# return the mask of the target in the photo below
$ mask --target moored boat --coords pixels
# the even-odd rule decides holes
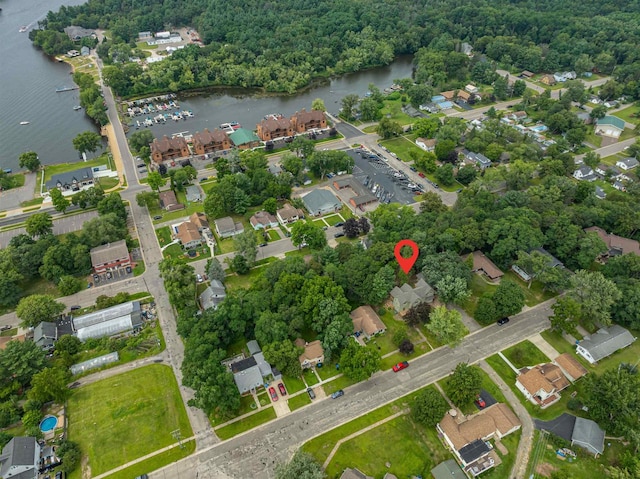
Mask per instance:
[[[21,124],[19,125],[27,125],[31,122],[27,121],[23,121],[19,123]]]

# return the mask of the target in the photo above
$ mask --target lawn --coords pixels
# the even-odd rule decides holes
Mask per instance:
[[[347,388],[347,387],[357,383],[357,382],[343,375],[329,382],[324,383],[322,387],[326,394],[329,395],[334,392],[338,390]]]
[[[216,254],[226,254],[232,252],[236,250],[233,238],[229,238],[221,239],[217,237],[216,248]]]
[[[73,171],[82,168],[84,168],[105,165],[106,163],[109,167],[109,162],[107,154],[104,154],[99,157],[84,162],[81,160],[71,163],[65,163],[53,165],[45,165],[45,177],[44,179],[45,183],[50,180],[53,175]]]
[[[215,433],[220,439],[225,440],[235,436],[243,432],[247,431],[276,418],[276,414],[272,406],[261,409],[260,411],[232,424],[215,429]]]
[[[425,152],[415,144],[412,140],[405,136],[398,137],[381,141],[380,144],[385,147],[391,152],[395,153],[397,155],[397,159],[406,162],[412,161],[412,157],[409,155],[412,150],[420,156]]]
[[[289,397],[288,402],[289,407],[291,411],[293,411],[311,403],[311,400],[308,394],[306,392],[293,397]]]
[[[0,337],[12,337],[16,335],[18,330],[17,328],[14,328],[0,332]]]
[[[317,376],[309,369],[305,369],[304,371],[303,369],[303,376],[306,383],[309,387],[311,387],[319,383]]]
[[[465,312],[467,312],[473,318],[477,307],[477,303],[480,297],[485,293],[492,294],[498,286],[488,283],[480,274],[473,274],[471,284],[471,296],[464,302],[462,306]]]
[[[393,337],[396,332],[403,329],[407,329],[407,336],[414,344],[421,339],[415,328],[407,328],[404,322],[399,320],[395,319],[391,311],[386,311],[379,317],[381,318],[387,328],[385,333],[375,336],[369,341],[367,346],[371,348],[377,348],[382,356],[398,349],[393,341]]]
[[[144,261],[140,260],[139,259],[133,269],[133,272],[134,276],[138,276],[142,275],[145,271],[145,265]]]
[[[423,342],[415,345],[414,352],[408,355],[402,354],[404,353],[397,352],[386,357],[381,360],[380,365],[380,370],[387,370],[392,368],[392,366],[400,362],[416,358],[431,351],[431,349],[427,343]]]
[[[628,107],[615,113],[614,115],[624,120],[625,122],[637,124],[640,120],[639,113],[640,115],[640,106],[632,105]]]
[[[262,274],[262,268],[255,268],[250,270],[248,274],[244,275],[240,275],[236,274],[227,275],[225,279],[225,285],[228,291],[235,289],[246,289],[256,280],[258,276]]]
[[[119,180],[116,176],[115,178],[109,177],[103,177],[98,179],[98,182],[101,188],[105,191],[107,191],[115,187],[119,184]]]
[[[416,119],[406,114],[402,110],[402,101],[400,96],[398,99],[394,100],[384,99],[384,105],[381,111],[382,116],[386,116],[391,115],[390,119],[399,123],[402,125],[406,125],[414,123]]]
[[[526,340],[503,351],[503,353],[516,368],[520,369],[527,366],[531,366],[549,362],[549,358],[539,349],[534,344],[527,340]]]
[[[511,476],[511,471],[515,461],[517,448],[521,435],[521,428],[519,430],[505,437],[501,440],[502,444],[508,449],[509,453],[504,455],[497,451],[497,453],[502,461],[500,465],[487,472],[482,474],[482,479],[509,479]]]
[[[88,464],[94,476],[103,473],[175,442],[172,431],[179,429],[183,438],[192,437],[192,432],[173,372],[169,367],[162,365],[150,365],[73,390],[68,402],[68,429],[69,439],[79,444],[84,455],[88,456]],[[79,478],[82,472],[78,468],[70,478]]]
[[[471,366],[479,372],[482,379],[481,388],[491,394],[498,402],[507,403],[506,399],[500,389],[480,367],[476,366]],[[473,400],[472,400],[465,404],[455,404],[461,409],[463,413],[468,415],[478,412],[478,409]],[[445,392],[448,395],[448,380],[450,376],[447,376],[438,382]]]
[[[335,366],[336,362],[333,361],[329,363],[323,363],[323,367],[317,367],[316,370],[321,379],[324,380],[337,375],[341,373]]]
[[[332,478],[338,478],[346,467],[354,467],[366,474],[381,478],[387,472],[391,473],[400,478],[420,476],[425,477],[430,476],[430,470],[444,460],[449,458],[450,454],[444,447],[438,438],[435,428],[426,428],[412,421],[407,415],[396,418],[356,437],[342,444],[326,469],[327,477]],[[384,446],[381,447],[380,439],[384,437]]]
[[[344,222],[346,220],[339,214],[334,214],[327,216],[323,217],[323,218],[329,226],[333,226],[338,223],[340,222]]]
[[[171,233],[170,228],[169,226],[165,226],[154,230],[156,231],[156,235],[158,239],[159,244],[161,247],[166,245],[170,243],[171,241]]]
[[[543,286],[540,282],[534,281],[531,286],[531,288],[528,288],[528,284],[520,279],[514,272],[509,270],[510,271],[505,272],[504,278],[512,280],[520,286],[525,295],[525,304],[530,307],[532,307],[540,303],[548,300],[556,296],[552,291],[543,291]]]
[[[281,239],[281,237],[278,232],[274,229],[270,229],[266,231],[269,237],[269,241],[276,241],[280,239]]]
[[[198,261],[207,258],[211,256],[211,251],[209,247],[204,245],[196,248],[193,248],[189,251],[195,251],[196,255],[192,257],[187,255],[185,250],[183,250],[182,246],[178,244],[172,244],[163,250],[163,256],[168,259],[169,257],[183,260],[187,262]]]
[[[124,469],[118,472],[105,477],[105,479],[119,479],[136,477],[153,471],[182,459],[192,454],[195,450],[196,445],[194,439],[183,444],[183,448],[176,447],[152,457]]]

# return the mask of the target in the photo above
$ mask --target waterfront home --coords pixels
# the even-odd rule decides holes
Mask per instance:
[[[279,138],[290,137],[294,135],[294,131],[292,123],[290,119],[285,117],[272,115],[264,119],[256,125],[257,131],[257,136],[263,141],[275,140]]]
[[[296,112],[291,118],[291,126],[295,133],[303,133],[310,130],[319,129],[325,129],[327,126],[326,119],[323,111],[315,110],[307,111],[303,108],[300,112]]]
[[[162,139],[158,140],[156,137],[150,145],[151,155],[152,159],[156,164],[160,164],[165,161],[189,156],[190,152],[185,138],[179,137],[169,138],[165,135]]]
[[[87,167],[63,173],[52,175],[51,179],[46,182],[45,186],[48,191],[55,188],[64,193],[71,193],[76,192],[86,187],[94,186],[93,169]]]
[[[244,128],[239,128],[229,135],[229,137],[232,142],[237,148],[241,150],[254,148],[260,146],[260,139],[251,131]]]
[[[227,150],[232,148],[232,144],[230,139],[226,132],[216,128],[212,132],[205,128],[202,132],[196,132],[192,137],[194,153],[197,155],[202,155],[219,151]]]

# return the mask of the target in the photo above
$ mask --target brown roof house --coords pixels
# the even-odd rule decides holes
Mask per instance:
[[[289,137],[294,135],[294,131],[291,120],[281,116],[278,117],[270,116],[257,124],[257,136],[263,141],[275,140],[276,138]]]
[[[205,213],[195,212],[189,217],[189,221],[197,226],[199,233],[205,230],[210,229],[210,226]]]
[[[518,376],[516,380],[516,386],[525,396],[530,402],[541,407],[543,409],[558,401],[561,397],[559,393],[571,384],[564,375],[561,369],[555,364],[547,363],[528,368],[524,368]]]
[[[437,141],[436,139],[427,139],[420,137],[422,138],[417,138],[415,141],[416,145],[422,149],[428,152],[431,152],[435,150],[435,148]]]
[[[179,239],[184,249],[189,249],[197,247],[201,245],[203,240],[197,226],[193,223],[189,221],[186,221],[177,226],[177,230],[175,236],[178,240]]]
[[[306,369],[314,367],[319,363],[324,363],[324,351],[322,346],[320,340],[316,340],[309,343],[304,341],[302,338],[297,338],[294,343],[297,347],[304,348],[304,352],[299,357],[300,364],[303,369]]]
[[[168,138],[166,135],[161,139],[154,138],[153,142],[150,145],[152,159],[155,163],[159,164],[167,160],[174,160],[183,157],[188,157],[190,153],[186,140],[182,137]]]
[[[519,429],[522,425],[516,416],[506,404],[496,403],[473,415],[460,418],[455,410],[449,411],[436,427],[447,445],[453,452],[464,471],[474,477],[498,464],[500,460],[488,440],[492,438],[499,439]]]
[[[295,133],[302,133],[314,129],[325,129],[327,126],[326,119],[323,111],[315,110],[307,111],[303,108],[300,112],[296,112],[291,118],[291,126]]]
[[[504,274],[493,262],[480,251],[474,251],[472,254],[473,262],[472,271],[480,274],[484,274],[489,280],[498,282]]]
[[[595,232],[602,240],[606,245],[608,249],[606,256],[616,256],[631,253],[638,255],[640,255],[640,244],[638,241],[607,233],[605,230],[596,226],[583,229],[586,233]]]
[[[361,333],[368,339],[378,334],[383,334],[386,330],[386,326],[370,305],[365,305],[358,308],[351,312],[350,314],[353,324],[354,333]]]
[[[562,371],[567,378],[572,382],[576,381],[588,373],[586,369],[578,360],[568,353],[564,353],[554,359],[554,363],[559,366]]]
[[[546,85],[551,86],[552,86],[556,84],[556,81],[553,75],[547,74],[546,74],[541,77],[540,82]]]
[[[434,290],[423,278],[421,274],[419,274],[415,287],[410,286],[407,282],[400,287],[394,287],[391,291],[391,295],[394,308],[397,313],[406,310],[423,302],[432,302],[434,298]]]
[[[273,228],[279,225],[278,219],[273,215],[265,211],[259,211],[252,215],[249,221],[255,230]]]
[[[200,155],[231,149],[232,144],[226,132],[216,128],[213,132],[212,132],[205,128],[202,132],[196,132],[193,136],[193,146],[195,154]]]
[[[159,193],[159,201],[161,208],[162,208],[168,211],[174,211],[184,209],[185,206],[179,202],[173,190],[167,190]]]
[[[276,215],[279,222],[283,225],[289,224],[294,222],[300,219],[304,218],[304,212],[300,209],[293,207],[291,204],[287,203],[280,209],[278,209]]]

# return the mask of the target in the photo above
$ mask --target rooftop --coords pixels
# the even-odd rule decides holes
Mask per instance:
[[[606,357],[619,350],[628,346],[634,342],[636,338],[626,329],[618,325],[613,324],[607,328],[600,329],[595,333],[579,342],[579,346],[588,351],[592,358],[597,361]]]
[[[129,254],[125,239],[113,243],[109,243],[105,245],[99,246],[90,250],[91,262],[94,267],[129,257]]]
[[[608,115],[597,120],[597,125],[606,125],[613,126],[623,131],[625,127],[625,121],[615,116]]]

